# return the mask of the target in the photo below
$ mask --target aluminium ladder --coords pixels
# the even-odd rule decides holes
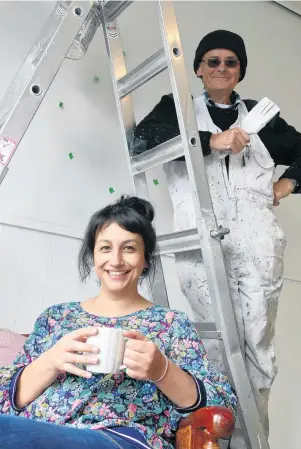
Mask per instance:
[[[107,1],[91,3],[86,1],[68,1],[58,2],[54,10],[0,104],[0,161],[0,185],[7,173],[10,161],[62,63],[65,57],[71,54],[72,60],[77,58],[71,50],[72,46],[83,30],[88,31],[84,37],[89,42],[93,37],[93,28],[102,23],[108,54],[110,58],[114,92],[129,169],[133,179],[133,190],[140,196],[148,198],[147,185],[145,171],[184,155],[186,162],[190,181],[193,186],[197,228],[190,230],[158,236],[159,251],[155,281],[152,287],[152,297],[155,302],[169,307],[160,255],[198,249],[202,251],[215,320],[215,323],[195,323],[201,338],[220,340],[224,361],[239,398],[239,417],[248,449],[270,449],[264,433],[241,351],[235,318],[226,273],[220,239],[230,231],[218,226],[213,209],[195,116],[174,9],[171,0],[157,1],[157,5],[163,43],[163,48],[145,61],[132,71],[127,73],[117,25],[116,18],[133,2],[129,1]],[[169,71],[181,135],[130,160],[127,137],[135,125],[134,113],[130,93],[166,69]],[[96,17],[90,34],[87,28]]]

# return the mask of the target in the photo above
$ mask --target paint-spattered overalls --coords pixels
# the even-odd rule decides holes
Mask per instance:
[[[277,372],[274,343],[275,328],[278,300],[283,281],[283,255],[286,244],[286,238],[273,213],[273,185],[274,163],[267,149],[257,135],[250,135],[250,146],[237,154],[230,155],[228,172],[224,158],[216,151],[205,157],[206,170],[215,213],[218,224],[230,229],[230,233],[222,241],[232,298],[238,326],[241,344],[258,407],[262,416],[263,424],[268,434],[268,400],[270,388]],[[198,321],[214,321],[204,267],[200,251],[176,254],[176,264],[182,290],[189,302]],[[182,230],[196,227],[192,196],[185,162],[174,161],[164,165],[173,204],[175,230]],[[213,123],[202,95],[194,100],[198,129],[215,133],[222,131]],[[217,341],[204,341],[211,360],[222,370],[222,363]],[[243,101],[238,105],[238,121],[231,127],[240,127],[241,119],[249,113]]]

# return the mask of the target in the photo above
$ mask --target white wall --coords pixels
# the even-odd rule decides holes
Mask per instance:
[[[0,258],[0,326],[14,329],[20,332],[30,332],[35,318],[46,307],[54,303],[87,298],[96,293],[99,288],[93,279],[86,285],[80,284],[77,272],[77,254],[83,232],[92,213],[121,194],[131,190],[131,179],[127,171],[120,133],[116,132],[118,125],[110,80],[109,64],[102,62],[107,61],[102,31],[98,31],[86,57],[79,61],[65,60],[20,145],[10,165],[10,170],[0,189],[0,211],[1,235]],[[55,6],[55,2],[0,2],[0,55],[2,60],[0,78],[0,97],[2,97]],[[98,75],[102,82],[94,83],[94,75]],[[58,107],[60,100],[65,104],[63,110]],[[109,194],[109,187],[114,187],[115,194]],[[75,159],[68,159],[71,151]]]
[[[130,178],[127,173],[109,76],[109,69],[102,36],[99,30],[84,59],[80,61],[65,60],[56,78],[23,140],[11,165],[11,169],[0,189],[0,276],[0,326],[10,327],[22,332],[29,332],[35,316],[46,306],[56,302],[85,299],[97,290],[93,280],[88,286],[81,286],[76,273],[76,256],[80,237],[91,213],[123,192],[131,189]],[[244,36],[248,52],[249,64],[246,78],[238,88],[245,98],[259,99],[263,96],[268,96],[278,103],[285,118],[301,130],[300,104],[301,96],[299,77],[301,62],[299,45],[301,38],[301,20],[271,3],[263,2],[217,2],[177,1],[175,5],[193,94],[199,94],[201,86],[190,69],[195,48],[203,34],[218,28],[228,28]],[[277,327],[277,351],[280,370],[272,392],[270,413],[271,419],[271,449],[299,449],[298,439],[300,435],[297,425],[301,417],[299,406],[300,395],[298,385],[301,369],[298,347],[301,342],[300,319],[301,276],[298,262],[301,251],[299,232],[301,222],[299,198],[293,196],[281,203],[277,213],[288,237],[288,245],[285,261],[285,286],[281,296]],[[0,56],[2,60],[0,76],[0,96],[1,98],[54,6],[52,2],[0,2]],[[142,1],[129,7],[119,21],[128,68],[132,68],[161,47],[160,34],[155,3]],[[171,230],[171,207],[162,170],[156,169],[149,174],[151,196],[156,206],[157,216],[157,229],[161,232]],[[170,90],[167,74],[163,73],[133,95],[137,120],[141,119],[161,96]],[[171,258],[165,258],[165,262],[172,305],[187,311],[187,305],[180,293]],[[97,85],[92,81],[96,74],[102,81]],[[64,110],[58,108],[59,100],[64,102]],[[110,186],[117,192],[111,196],[108,192]],[[153,179],[159,179],[159,187],[152,184]],[[73,151],[74,159],[70,162],[68,153]]]
[[[1,278],[1,301],[0,328],[3,327],[16,330],[21,333],[27,333],[31,331],[33,323],[37,317],[44,309],[53,304],[68,301],[77,301],[92,296],[96,291],[96,285],[91,283],[83,284],[79,281],[77,266],[77,255],[81,241],[77,239],[70,238],[53,234],[23,229],[19,227],[4,225],[0,225],[0,256]]]
[[[116,193],[113,197],[131,189],[130,177],[126,171],[126,161],[120,133],[115,131],[118,125],[112,88],[110,84],[110,72],[101,28],[99,29],[85,57],[78,61],[65,59],[47,94],[12,160],[9,173],[0,189],[0,220],[11,222],[17,216],[27,222],[32,221],[35,227],[42,228],[42,222],[49,224],[55,230],[70,235],[80,236],[87,223],[87,218],[98,208],[113,199],[108,188],[113,187]],[[0,42],[0,52],[2,60],[10,61],[11,54],[13,64],[1,65],[1,96],[5,91],[53,8],[55,2],[24,2],[0,2],[0,25],[1,35],[6,37]],[[15,32],[25,24],[26,29],[19,34]],[[95,74],[101,79],[99,83],[94,82]],[[63,110],[58,107],[60,100],[64,105]],[[71,161],[68,156],[71,151],[74,157]],[[9,24],[14,23],[13,29]]]

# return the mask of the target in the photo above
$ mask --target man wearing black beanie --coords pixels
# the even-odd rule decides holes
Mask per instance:
[[[244,40],[232,31],[218,30],[205,35],[196,49],[193,67],[195,73],[202,81],[204,89],[201,95],[193,100],[213,206],[218,224],[230,229],[230,233],[222,242],[232,299],[243,353],[263,425],[268,437],[268,401],[270,389],[277,372],[274,349],[275,325],[278,301],[283,281],[283,256],[286,240],[273,212],[273,205],[277,206],[280,200],[292,193],[301,193],[301,135],[278,115],[257,134],[249,135],[241,129],[241,121],[256,104],[254,100],[243,100],[234,89],[245,77],[248,62]],[[182,291],[188,300],[198,322],[210,322],[214,321],[203,262],[199,250],[176,254],[176,265]],[[131,150],[133,156],[156,146],[178,135],[179,129],[173,97],[169,94],[165,96],[135,129]],[[192,193],[184,157],[165,165],[169,190],[174,208],[174,224],[177,231],[196,227]],[[220,370],[222,362],[217,341],[204,341],[211,360]],[[287,165],[287,169],[278,181],[273,183],[275,165]],[[231,448],[243,449],[244,444],[231,441]]]
[[[238,59],[240,64],[240,76],[239,80],[241,81],[245,76],[247,65],[247,57],[245,45],[243,39],[238,35],[232,32],[223,30],[217,30],[206,35],[200,42],[196,50],[194,62],[193,67],[196,74],[205,54],[209,51],[219,49],[222,42],[223,49],[227,49],[232,51]]]

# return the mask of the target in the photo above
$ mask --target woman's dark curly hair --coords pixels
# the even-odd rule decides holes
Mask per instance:
[[[99,232],[103,227],[115,222],[121,227],[130,232],[138,234],[142,237],[144,243],[145,253],[145,261],[147,265],[142,274],[142,278],[146,277],[149,273],[154,273],[155,266],[156,235],[152,223],[154,216],[154,208],[148,201],[134,196],[130,196],[122,195],[118,201],[96,212],[91,218],[86,230],[83,242],[79,253],[78,264],[80,276],[83,283],[89,276],[94,263],[93,257],[96,238]]]

